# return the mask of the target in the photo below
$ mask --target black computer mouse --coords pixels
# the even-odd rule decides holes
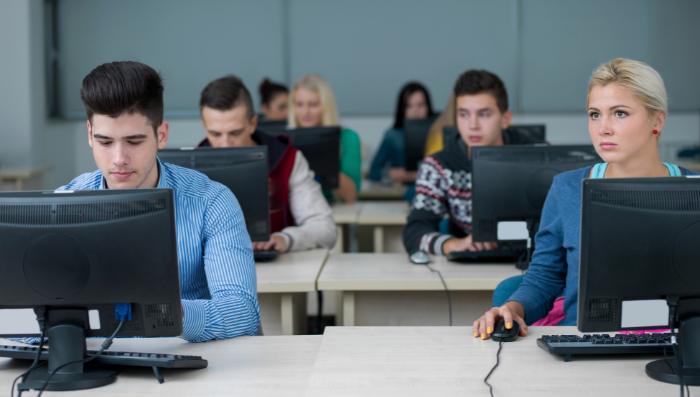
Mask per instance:
[[[511,342],[516,340],[519,335],[519,324],[515,321],[513,321],[511,329],[507,329],[505,326],[505,321],[502,319],[497,322],[491,337],[493,341]]]

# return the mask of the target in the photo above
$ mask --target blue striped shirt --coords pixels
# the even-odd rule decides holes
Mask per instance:
[[[172,188],[174,193],[177,243],[182,301],[184,314],[182,339],[192,342],[197,342],[246,335],[254,335],[259,326],[259,308],[257,296],[256,273],[251,241],[246,228],[241,208],[236,198],[228,188],[199,172],[159,161],[159,188]],[[67,185],[56,190],[96,190],[105,188],[103,174],[98,170],[77,177]]]

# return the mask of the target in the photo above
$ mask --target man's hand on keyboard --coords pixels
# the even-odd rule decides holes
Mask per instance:
[[[493,250],[498,248],[498,244],[495,242],[472,242],[472,234],[464,238],[452,238],[446,241],[443,245],[443,253],[446,255],[452,252],[470,251],[475,252],[486,250]]]

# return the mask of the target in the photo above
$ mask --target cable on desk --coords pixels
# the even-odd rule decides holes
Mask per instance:
[[[444,287],[447,297],[448,301],[449,319],[449,326],[452,326],[453,321],[452,320],[452,310],[451,299],[450,294],[444,279],[440,271],[431,267],[430,265],[426,264],[426,267],[432,271],[438,273]]]
[[[43,347],[45,341],[46,319],[46,306],[38,306],[34,307],[34,311],[37,317],[37,321],[39,325],[40,333],[40,342],[36,357],[32,364],[28,370],[17,377],[13,382],[11,392],[11,397],[14,397],[14,391],[17,381],[21,378],[24,380],[31,372],[40,367],[46,364],[47,362],[40,364],[39,363]],[[21,392],[18,392],[18,396],[21,396]]]
[[[492,387],[488,382],[489,377],[490,377],[496,368],[499,364],[499,355],[504,342],[500,341],[499,342],[499,347],[497,351],[496,358],[496,363],[492,369],[490,371],[484,380],[484,382],[489,388],[490,396],[493,397],[493,391]]]

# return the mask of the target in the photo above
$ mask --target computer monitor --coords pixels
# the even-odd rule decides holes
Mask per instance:
[[[287,125],[287,120],[268,120],[258,118],[257,129],[267,132],[268,131],[273,132],[278,131],[285,130]]]
[[[505,130],[510,131],[514,131],[526,138],[532,143],[546,143],[546,129],[545,125],[512,125]],[[453,142],[455,137],[460,134],[457,126],[448,126],[443,128],[443,142]]]
[[[172,189],[140,189],[136,190],[108,190],[48,192],[0,192],[0,310],[45,309],[48,322],[46,328],[50,344],[48,365],[34,370],[26,381],[46,381],[47,369],[53,371],[62,365],[86,357],[86,337],[107,337],[115,332],[120,322],[115,317],[116,304],[131,304],[131,319],[123,324],[118,336],[129,337],[179,336],[183,333],[182,314],[173,197]],[[98,369],[77,364],[65,367],[67,372],[54,377],[46,390],[76,390],[101,386],[115,382],[117,372],[107,369]],[[37,337],[39,332],[26,334],[4,334],[0,337]]]
[[[620,179],[588,179],[583,181],[578,309],[578,329],[583,332],[630,330],[644,328],[679,328],[677,357],[683,361],[680,369],[675,358],[672,363],[681,373],[684,383],[700,386],[700,178],[695,176],[680,177]],[[646,373],[656,380],[679,384],[678,379],[664,359],[647,364]]]
[[[428,134],[431,127],[439,115],[435,115],[430,117],[422,119],[406,119],[403,126],[405,146],[404,152],[405,164],[406,171],[417,171],[419,164],[425,156],[425,147]]]
[[[558,174],[592,165],[602,161],[592,145],[553,146],[543,145],[513,145],[505,146],[472,147],[472,157],[472,241],[481,242],[498,241],[498,223],[505,221],[526,221],[531,240],[539,228],[539,221],[544,203],[554,178]],[[517,265],[521,268],[526,268],[529,262]]]
[[[217,148],[206,147],[200,148],[165,149],[158,152],[158,156],[162,161],[199,171],[206,175],[212,180],[223,184],[231,190],[240,204],[251,241],[270,241],[270,231],[268,181],[268,147],[264,146]]]
[[[321,185],[323,189],[333,189],[337,188],[339,183],[340,163],[340,127],[334,126],[330,127],[296,128],[290,128],[282,130],[261,130],[273,136],[280,134],[284,134],[290,137],[293,146],[302,152],[309,164],[310,169],[315,173],[316,179]]]

